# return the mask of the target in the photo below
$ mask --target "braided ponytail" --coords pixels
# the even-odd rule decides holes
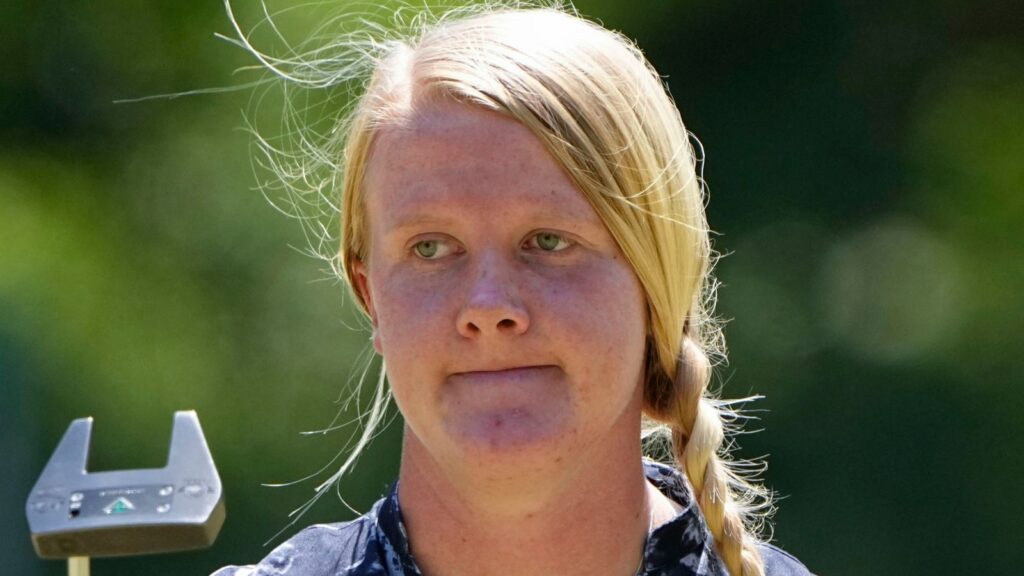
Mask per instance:
[[[726,428],[719,407],[727,404],[715,400],[707,395],[707,384],[710,379],[711,364],[703,350],[688,333],[691,326],[687,323],[674,376],[670,378],[655,367],[645,388],[645,411],[648,416],[665,424],[671,436],[673,457],[690,482],[696,499],[716,544],[717,549],[730,573],[736,576],[764,576],[764,564],[757,546],[758,512],[770,507],[765,491],[735,471],[735,462],[728,460],[724,446]]]

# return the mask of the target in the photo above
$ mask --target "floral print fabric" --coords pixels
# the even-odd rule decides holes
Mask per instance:
[[[399,509],[397,483],[387,496],[376,503],[370,512],[351,522],[308,527],[275,549],[257,565],[239,567],[231,566],[219,570],[211,576],[423,576],[410,553],[409,543]],[[663,493],[681,506],[682,510],[674,519],[654,530],[648,537],[643,565],[636,576],[729,576],[714,550],[713,540],[683,477],[671,467],[645,460],[644,466],[647,479]],[[807,569],[793,557],[771,545],[761,545],[767,576],[809,576]]]

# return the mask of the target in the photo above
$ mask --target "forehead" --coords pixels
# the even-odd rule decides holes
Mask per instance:
[[[393,224],[414,214],[441,210],[446,206],[466,209],[556,211],[560,216],[598,222],[598,217],[572,180],[535,134],[512,118],[476,107],[450,102],[436,102],[425,105],[403,121],[380,129],[374,141],[367,167],[365,183],[366,204],[371,220],[380,218],[382,224]]]

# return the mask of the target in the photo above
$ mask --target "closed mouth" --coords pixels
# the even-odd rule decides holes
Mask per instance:
[[[531,365],[490,370],[477,370],[452,373],[451,379],[483,384],[491,383],[495,384],[523,382],[533,380],[544,373],[557,367],[553,365]]]
[[[524,365],[505,368],[476,370],[471,370],[453,373],[452,376],[475,375],[486,375],[490,374],[494,375],[509,374],[534,370],[553,368],[553,365]]]

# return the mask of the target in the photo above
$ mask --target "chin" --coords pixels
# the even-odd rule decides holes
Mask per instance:
[[[572,427],[566,423],[538,417],[526,410],[517,409],[491,411],[466,418],[449,426],[448,431],[456,450],[468,466],[485,466],[492,470],[506,470],[526,466],[535,467],[560,462],[572,435]]]

